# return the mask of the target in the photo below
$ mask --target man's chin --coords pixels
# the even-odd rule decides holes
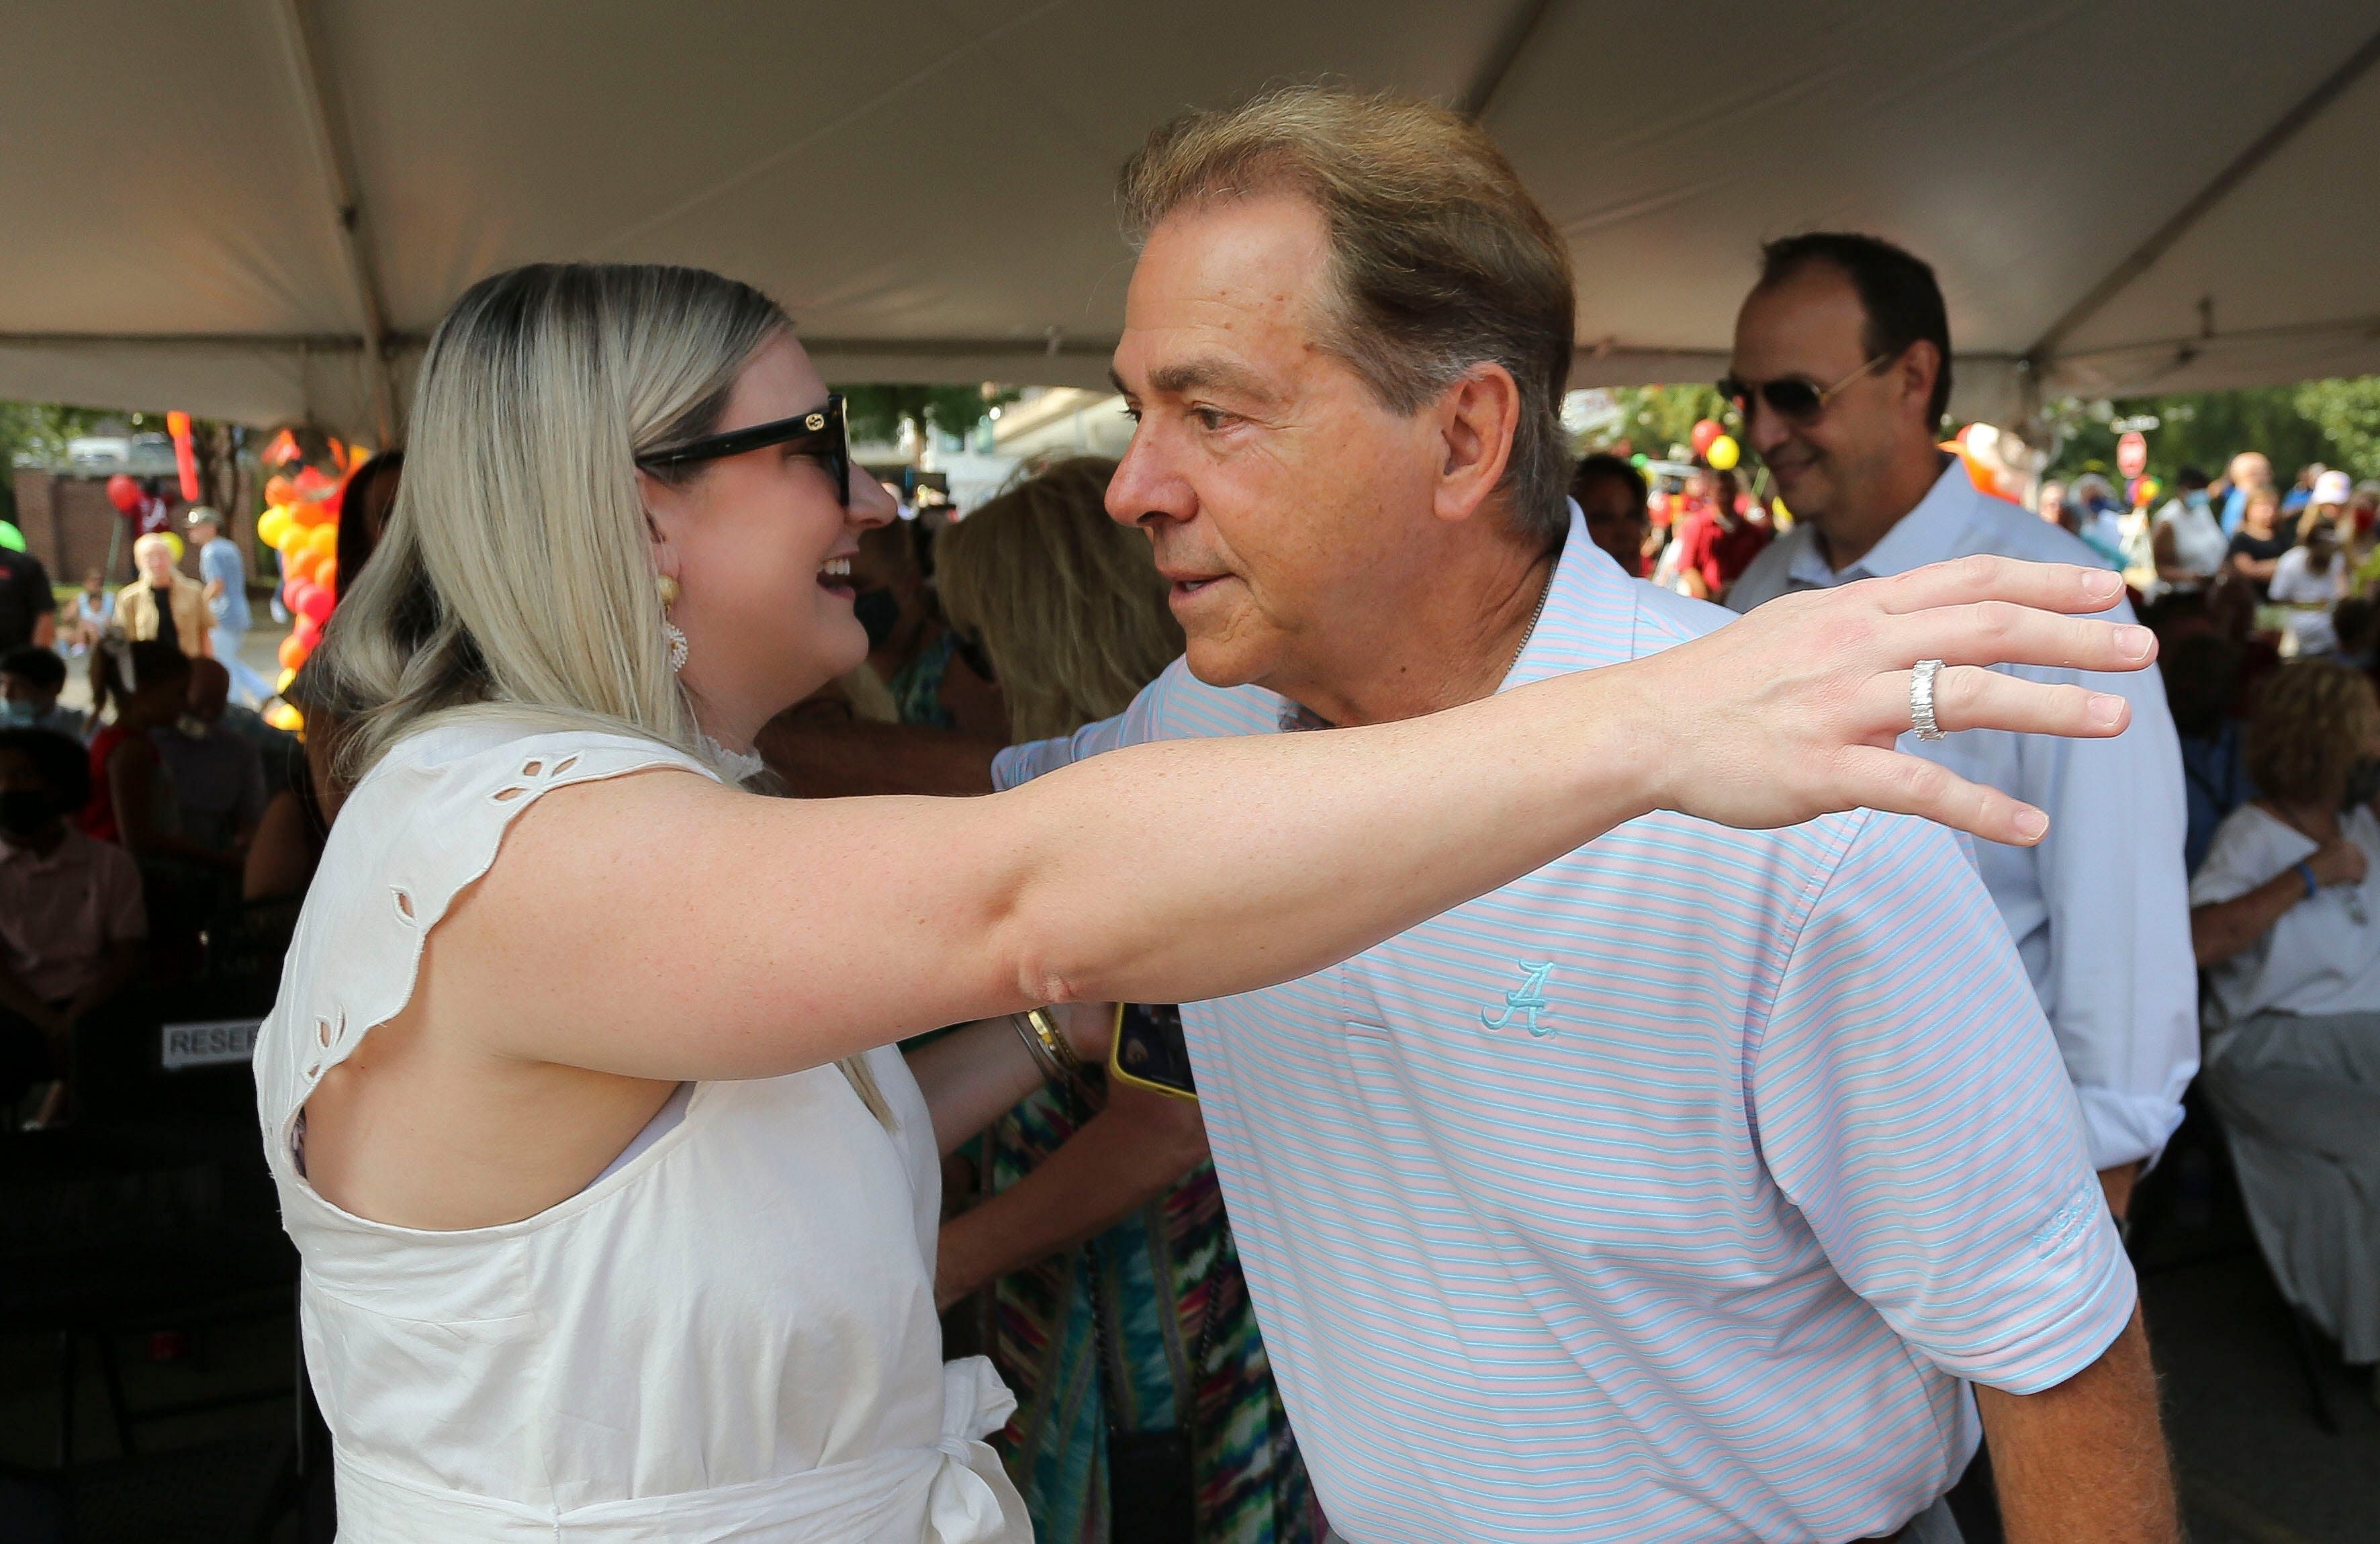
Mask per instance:
[[[1186,635],[1185,659],[1191,674],[1203,684],[1220,688],[1261,683],[1268,663],[1241,639],[1229,637],[1205,637],[1194,632]]]

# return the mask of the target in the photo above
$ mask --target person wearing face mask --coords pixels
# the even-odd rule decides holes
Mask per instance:
[[[27,643],[0,654],[0,726],[47,729],[80,741],[87,723],[81,711],[59,705],[58,699],[66,681],[66,663],[53,649]]]
[[[123,848],[88,837],[69,818],[88,796],[91,775],[79,743],[42,729],[0,728],[0,1109],[16,1124],[52,1125],[65,1110],[67,1050],[75,1025],[129,981],[140,962],[148,930],[140,873]]]
[[[1931,268],[1914,255],[1872,236],[1819,232],[1772,242],[1737,320],[1732,371],[1721,389],[1743,417],[1745,446],[1764,458],[1797,524],[1750,565],[1727,601],[1745,614],[1785,596],[1973,553],[2089,563],[2098,550],[1973,486],[1962,462],[1937,447],[1950,395],[1952,360],[1948,313]],[[2121,693],[2133,706],[2133,728],[2120,739],[2087,745],[1986,731],[1913,749],[1975,780],[2056,808],[2050,837],[2034,849],[1978,843],[1973,854],[2048,1018],[2081,1105],[2092,1159],[2116,1216],[2123,1216],[2131,1184],[2181,1121],[2181,1097],[2197,1064],[2197,1015],[2181,863],[2188,822],[2180,751],[2159,677],[2020,668],[2011,674]],[[2064,495],[2088,534],[2106,484],[2085,477]]]
[[[137,641],[162,638],[176,645],[188,658],[211,657],[212,619],[202,585],[178,571],[173,544],[162,531],[140,536],[134,545],[134,559],[141,577],[120,590],[117,599],[117,627],[125,637]]]
[[[2163,593],[2195,594],[2203,592],[2221,572],[2228,551],[2228,541],[2208,497],[2209,478],[2198,467],[2183,467],[2176,476],[2176,494],[2157,511],[2151,532],[2152,551],[2159,585]]]

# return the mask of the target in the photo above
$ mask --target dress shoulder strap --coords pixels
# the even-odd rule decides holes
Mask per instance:
[[[550,790],[658,768],[685,770],[716,779],[713,770],[670,746],[628,736],[481,719],[422,731],[394,747],[343,803],[301,911],[273,1012],[258,1034],[254,1067],[269,1152],[282,1153],[289,1126],[324,1072],[346,1058],[370,1028],[399,1014],[411,995],[423,942],[460,893],[488,871],[511,821]]]

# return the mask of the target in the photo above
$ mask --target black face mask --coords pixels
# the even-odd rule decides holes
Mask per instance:
[[[46,788],[0,790],[0,828],[14,836],[30,838],[45,827],[59,813],[53,795]]]
[[[871,650],[883,646],[892,637],[900,621],[901,610],[899,602],[888,589],[877,588],[857,592],[853,602],[855,614],[865,629]]]

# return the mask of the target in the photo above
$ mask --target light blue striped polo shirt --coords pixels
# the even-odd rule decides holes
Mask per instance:
[[[1843,1540],[1892,1532],[1955,1479],[1979,1436],[1964,1378],[2029,1393],[2092,1364],[2127,1322],[2135,1285],[2084,1155],[2077,1105],[2051,1036],[1996,908],[1951,836],[1923,821],[1864,811],[1752,833],[1665,812],[1631,821],[1537,871],[1331,968],[1279,987],[1184,1008],[1211,1143],[1267,1343],[1305,1457],[1335,1527],[1361,1544],[1603,1540]],[[1575,520],[1543,615],[1508,686],[1642,656],[1725,624],[1730,614],[1623,577]],[[1287,704],[1263,689],[1205,687],[1178,662],[1116,719],[1004,754],[995,771],[1003,786],[1123,743],[1277,731]]]

